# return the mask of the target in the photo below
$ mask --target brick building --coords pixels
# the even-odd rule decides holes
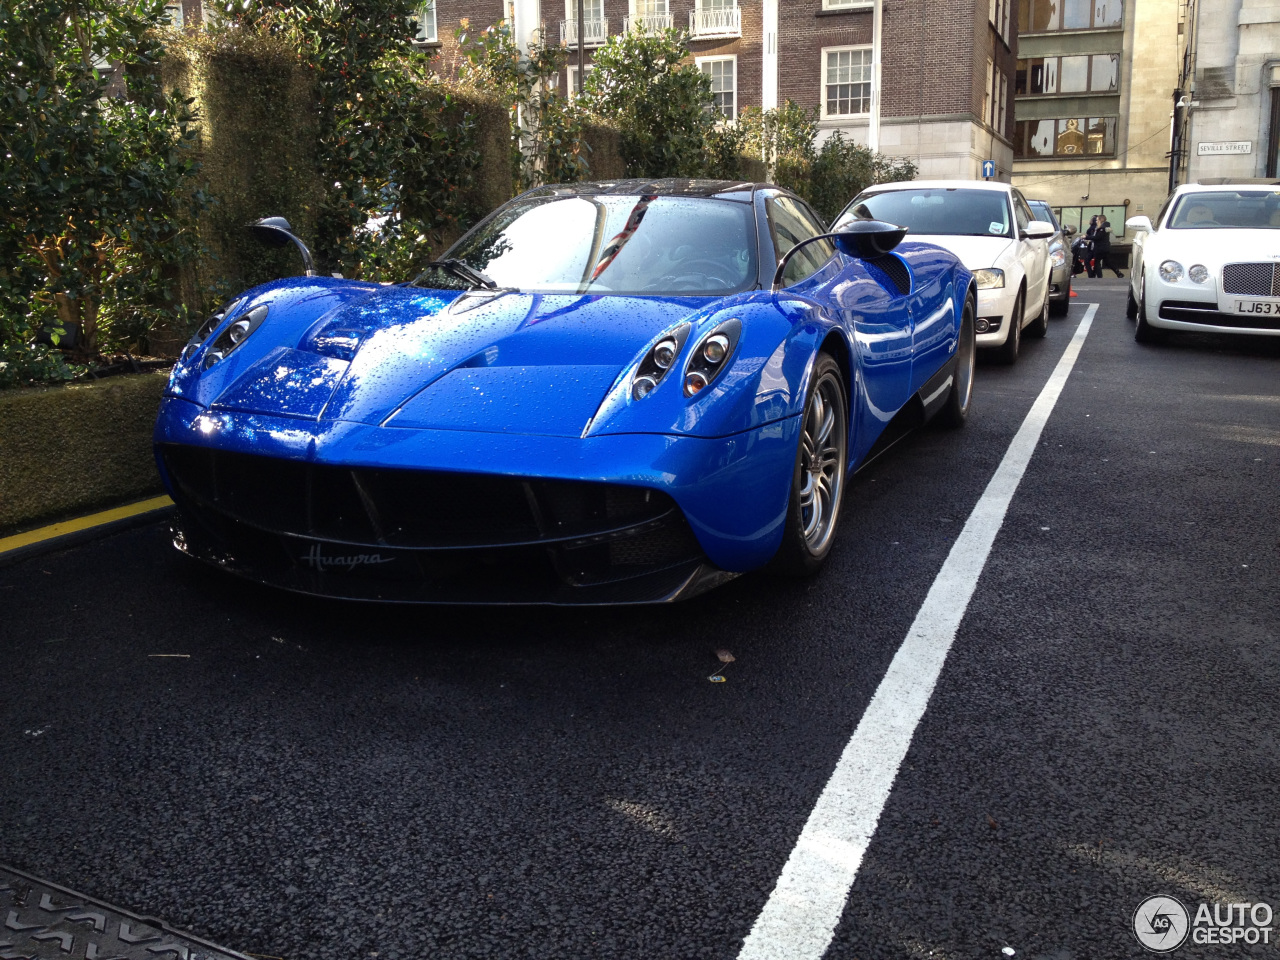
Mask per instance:
[[[916,159],[922,177],[979,177],[983,159],[995,160],[998,178],[1008,180],[1012,172],[1013,100],[1016,36],[1012,0],[881,0],[880,84],[876,84],[876,5],[874,0],[583,0],[587,70],[591,52],[613,34],[642,25],[649,30],[674,26],[689,32],[691,59],[711,77],[719,108],[731,119],[746,106],[773,107],[787,100],[820,109],[820,138],[838,130],[887,154]],[[577,50],[577,0],[434,0],[425,7],[420,41],[439,46],[443,70],[456,64],[458,23],[465,17],[476,30],[502,19],[510,20],[523,47],[540,35]],[[575,56],[560,82],[574,90],[577,72]]]
[[[719,109],[731,120],[746,106],[772,108],[788,100],[820,111],[820,139],[837,130],[886,154],[915,159],[922,178],[977,178],[984,160],[995,160],[998,179],[1009,180],[1013,167],[1013,92],[1017,28],[1012,0],[878,0],[843,0],[583,0],[587,71],[593,51],[610,35],[643,26],[647,30],[675,27],[688,32],[692,61],[710,76]],[[456,72],[461,20],[476,32],[502,20],[510,21],[522,48],[540,37],[577,51],[577,0],[425,0],[416,42],[438,51],[438,70]],[[190,26],[203,18],[201,0],[173,0],[168,6]],[[570,92],[577,87],[576,54],[558,82]],[[876,83],[878,49],[880,82]]]

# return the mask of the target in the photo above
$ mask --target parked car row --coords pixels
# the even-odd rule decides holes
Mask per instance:
[[[853,199],[836,219],[836,229],[859,220],[880,220],[906,226],[912,239],[935,244],[951,251],[974,273],[978,294],[976,330],[978,347],[992,350],[1006,363],[1016,362],[1023,336],[1044,337],[1048,331],[1052,298],[1063,286],[1056,261],[1051,257],[1051,245],[1064,246],[1057,222],[1038,217],[1018,188],[998,182],[950,180],[890,183],[871,186]],[[1065,297],[1069,297],[1069,264],[1067,274]]]

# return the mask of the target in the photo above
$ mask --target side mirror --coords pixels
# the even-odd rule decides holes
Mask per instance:
[[[780,259],[774,275],[772,287],[774,292],[779,291],[786,266],[793,255],[808,244],[825,239],[833,241],[837,249],[846,256],[872,259],[885,255],[894,249],[908,233],[907,228],[875,220],[856,220],[842,225],[834,232],[811,237],[795,245]]]
[[[1130,218],[1125,221],[1125,227],[1137,231],[1154,232],[1154,226],[1149,217],[1143,215]]]
[[[1068,225],[1064,227],[1064,235],[1069,238],[1073,237],[1077,234],[1078,230],[1075,226]]]
[[[1023,239],[1047,239],[1053,236],[1056,231],[1053,225],[1047,221],[1033,220],[1028,222],[1027,226],[1020,232]]]
[[[249,226],[249,230],[256,239],[268,246],[275,247],[282,247],[292,243],[297,247],[302,256],[306,276],[316,276],[313,258],[308,248],[293,232],[289,223],[284,217],[268,217],[259,220]]]

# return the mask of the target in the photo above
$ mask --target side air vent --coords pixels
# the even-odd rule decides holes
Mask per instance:
[[[864,261],[869,271],[875,279],[889,290],[895,290],[899,294],[904,296],[910,293],[911,287],[910,271],[900,258],[892,254],[887,254],[880,257]]]

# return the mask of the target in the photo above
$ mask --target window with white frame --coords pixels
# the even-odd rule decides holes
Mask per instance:
[[[999,113],[996,129],[999,134],[1005,136],[1007,118],[1007,109],[1009,85],[1007,76],[1002,74],[1000,78]]]
[[[673,25],[669,5],[669,0],[631,0],[631,13],[628,28],[633,31],[642,31],[646,33],[656,33],[668,29]]]
[[[571,65],[567,67],[567,75],[568,89],[566,92],[569,97],[573,97],[577,95],[578,89],[578,69],[576,65]],[[585,69],[586,76],[594,70],[594,64],[587,63]]]
[[[870,113],[872,92],[872,50],[870,46],[858,47],[824,48],[822,52],[824,64],[823,105],[823,115],[828,117],[865,115]]]
[[[982,117],[984,122],[994,126],[994,110],[993,101],[994,79],[994,61],[989,56],[986,60],[986,78],[983,99]]]
[[[438,42],[437,24],[435,0],[426,0],[418,7],[416,16],[417,28],[414,38],[415,43],[433,43]]]
[[[736,55],[727,57],[703,57],[695,58],[696,65],[702,73],[710,77],[712,94],[714,101],[713,109],[725,118],[731,120],[736,118]]]
[[[874,6],[873,0],[822,0],[822,9],[829,10],[870,9]]]
[[[184,26],[184,12],[182,3],[175,0],[175,2],[167,2],[164,9],[170,20],[170,26],[176,29],[182,29]]]

